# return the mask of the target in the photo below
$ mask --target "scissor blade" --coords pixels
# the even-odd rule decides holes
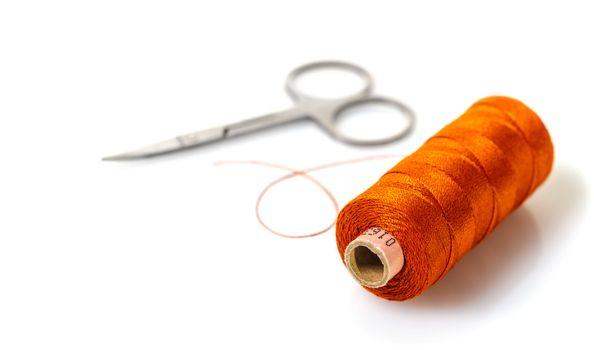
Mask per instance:
[[[226,137],[227,132],[225,127],[218,127],[184,135],[183,135],[131,151],[115,155],[102,158],[103,161],[109,161],[130,160],[146,158],[173,152],[194,147],[222,139]]]

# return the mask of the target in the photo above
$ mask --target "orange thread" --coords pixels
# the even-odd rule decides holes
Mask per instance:
[[[302,170],[291,168],[283,165],[257,160],[233,161],[218,161],[212,165],[238,164],[259,165],[288,171],[289,173],[274,180],[264,187],[257,198],[255,207],[257,220],[265,229],[274,234],[286,238],[307,238],[317,236],[326,232],[333,228],[336,221],[335,219],[326,227],[314,232],[303,234],[295,234],[283,233],[274,229],[267,225],[260,212],[260,205],[263,199],[270,189],[282,182],[298,176],[300,176],[310,181],[323,191],[325,195],[329,198],[338,214],[339,210],[339,206],[336,199],[329,189],[309,173],[333,167],[381,159],[387,159],[403,156],[391,155],[377,155],[334,162],[313,167]]]
[[[343,260],[346,246],[368,228],[379,227],[394,235],[402,247],[405,259],[403,269],[383,287],[366,289],[380,297],[392,300],[405,300],[417,296],[440,279],[472,248],[488,235],[507,215],[521,204],[546,178],[551,171],[553,160],[553,147],[549,134],[539,117],[523,103],[508,97],[490,97],[478,101],[461,116],[432,137],[415,152],[398,163],[366,191],[347,204],[339,213],[336,225],[337,248]]]

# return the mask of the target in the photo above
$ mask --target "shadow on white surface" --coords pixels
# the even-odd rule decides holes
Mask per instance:
[[[411,302],[411,307],[441,308],[491,306],[511,295],[515,289],[522,287],[536,267],[541,256],[541,250],[552,245],[562,247],[559,241],[566,239],[571,230],[564,229],[587,200],[585,184],[580,173],[570,168],[563,167],[555,169],[543,186],[537,190],[535,202],[526,203],[508,217],[481,243],[470,252],[442,279],[422,295]]]
[[[491,302],[502,297],[512,289],[520,285],[521,281],[539,259],[541,244],[541,232],[531,211],[525,208],[521,207],[500,224],[494,232],[464,257],[449,273],[423,294],[411,302],[415,307],[446,308],[481,303],[487,299]]]
[[[561,251],[572,230],[568,228],[584,206],[587,199],[587,187],[582,175],[573,168],[563,167],[556,167],[550,177],[531,199],[508,217],[481,243],[470,252],[441,280],[420,296],[408,302],[389,302],[369,294],[362,304],[354,309],[359,313],[368,313],[362,319],[372,318],[369,312],[387,320],[404,316],[411,326],[419,326],[416,321],[426,323],[426,318],[416,319],[423,314],[430,313],[436,315],[445,313],[447,317],[471,313],[481,315],[506,301],[508,304],[520,301],[531,292],[528,287],[540,265],[543,250],[550,252]],[[554,255],[547,254],[547,259],[554,259]]]

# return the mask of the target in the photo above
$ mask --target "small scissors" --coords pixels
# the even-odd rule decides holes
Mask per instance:
[[[239,135],[305,118],[313,119],[333,137],[342,142],[358,145],[378,145],[395,141],[407,135],[413,127],[415,115],[406,105],[394,100],[377,96],[371,94],[373,82],[369,73],[359,66],[350,63],[337,61],[320,61],[301,66],[293,70],[288,76],[286,82],[286,92],[296,104],[290,109],[196,132],[183,135],[135,150],[120,154],[103,158],[103,160],[125,160],[145,158],[194,147]],[[388,105],[398,110],[406,119],[407,123],[404,128],[389,136],[371,140],[364,140],[353,138],[341,132],[337,126],[337,117],[348,109],[364,103],[375,103]],[[362,79],[365,84],[361,90],[348,96],[340,98],[322,98],[311,96],[299,90],[296,83],[297,79],[305,73],[315,70],[328,68],[345,70],[354,73]]]

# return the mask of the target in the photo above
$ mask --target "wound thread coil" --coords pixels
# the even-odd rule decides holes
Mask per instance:
[[[419,295],[446,274],[466,253],[480,242],[512,211],[518,207],[546,178],[552,169],[553,159],[553,146],[548,131],[538,116],[520,101],[507,97],[496,97],[480,99],[463,114],[428,140],[415,152],[401,161],[380,178],[373,186],[346,205],[339,213],[336,226],[336,238],[338,250],[346,266],[365,288],[380,297],[392,300],[406,300]],[[380,251],[374,251],[383,267],[382,273],[393,273],[388,280],[375,283],[362,280],[356,256],[351,254],[368,231],[374,228],[384,230],[395,238],[401,250],[401,257],[394,255],[390,259],[401,259],[403,263],[398,271],[386,269],[395,262],[382,256]],[[379,263],[366,253],[359,260],[362,265],[375,261],[375,282],[379,273]]]

